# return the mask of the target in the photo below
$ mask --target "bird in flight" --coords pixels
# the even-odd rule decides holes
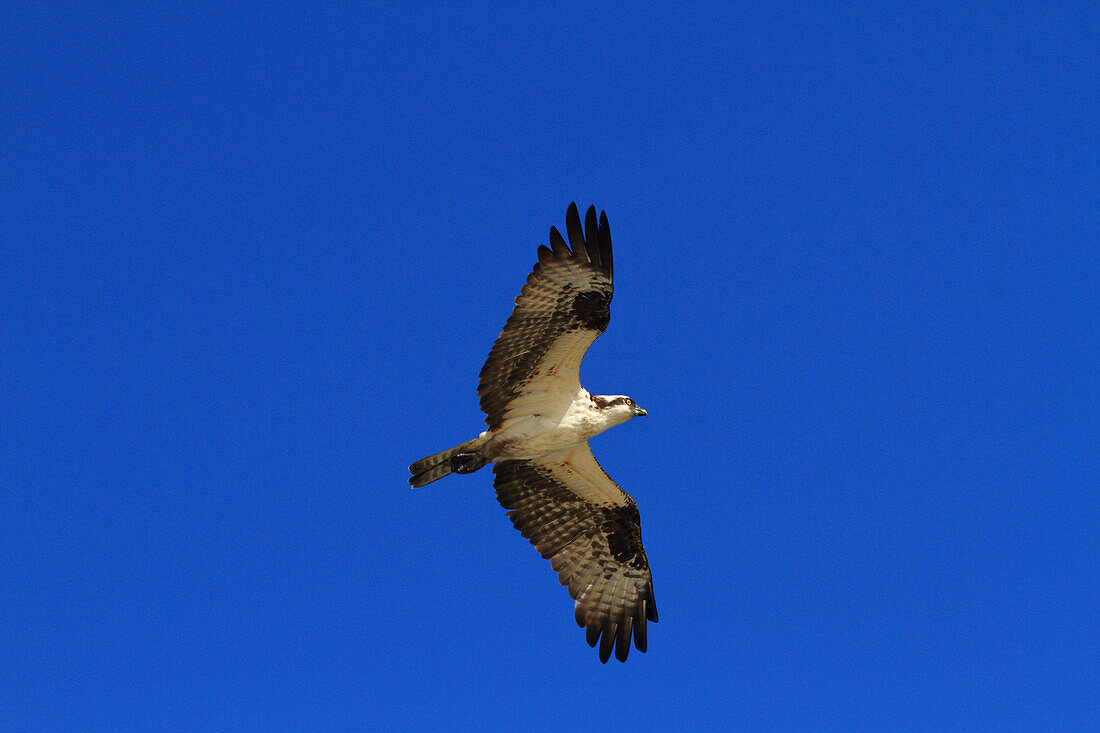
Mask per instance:
[[[592,395],[579,384],[579,368],[586,350],[608,326],[613,289],[611,236],[606,214],[589,207],[583,229],[575,202],[566,210],[567,243],[556,228],[550,228],[550,247],[538,247],[538,260],[515,302],[515,306],[480,373],[478,392],[488,429],[470,441],[411,464],[409,483],[417,489],[452,473],[471,473],[492,462],[497,497],[515,526],[551,564],[575,601],[575,619],[593,648],[599,643],[600,662],[607,662],[613,650],[618,661],[626,661],[632,639],[639,652],[647,651],[646,622],[658,620],[649,565],[641,539],[639,514],[635,501],[602,471],[587,441],[602,431],[647,413],[629,397]]]

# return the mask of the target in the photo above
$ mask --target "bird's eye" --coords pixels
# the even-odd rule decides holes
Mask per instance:
[[[626,403],[629,406],[634,406],[634,402],[631,398],[627,398]]]

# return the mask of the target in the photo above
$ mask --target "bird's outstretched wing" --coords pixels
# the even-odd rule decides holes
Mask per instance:
[[[609,307],[613,292],[611,239],[606,213],[601,213],[598,220],[594,206],[588,209],[583,232],[576,204],[572,202],[566,211],[566,230],[572,250],[555,227],[550,230],[551,247],[539,246],[538,260],[516,300],[514,309],[489,354],[479,376],[478,395],[490,429],[497,429],[511,418],[564,410],[572,400],[579,387],[579,367],[585,353],[596,337],[606,329],[610,316]]]
[[[617,660],[626,660],[632,635],[636,649],[646,652],[646,622],[658,620],[649,565],[641,539],[639,514],[634,500],[605,474],[586,443],[579,447],[550,454],[535,459],[502,461],[494,466],[496,494],[514,525],[551,564],[575,601],[575,621],[586,630],[589,646],[599,645],[600,660],[606,663],[614,647]]]

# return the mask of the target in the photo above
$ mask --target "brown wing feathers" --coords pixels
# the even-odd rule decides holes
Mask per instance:
[[[506,461],[494,465],[496,495],[515,526],[550,563],[576,603],[575,616],[578,625],[586,629],[586,638],[590,646],[600,645],[600,660],[606,662],[614,649],[617,660],[626,661],[632,636],[636,648],[644,653],[647,645],[646,622],[657,620],[650,570],[641,539],[639,514],[635,502],[604,475],[604,479],[620,493],[619,502],[598,504],[583,499],[561,478],[563,465],[544,458],[531,461]]]
[[[586,348],[607,326],[610,316],[609,306],[613,291],[611,237],[605,213],[597,220],[595,207],[590,207],[586,216],[586,234],[583,230],[575,202],[567,209],[566,228],[572,250],[555,227],[550,230],[550,247],[539,246],[538,260],[516,300],[514,309],[492,349],[479,375],[478,394],[490,428],[500,428],[509,404],[525,390],[549,351],[564,339],[569,354],[577,354],[568,366],[575,372]]]

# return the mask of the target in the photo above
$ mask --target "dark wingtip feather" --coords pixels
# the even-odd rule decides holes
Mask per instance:
[[[598,266],[603,267],[598,244],[599,238],[598,223],[594,206],[590,206],[586,214],[584,227],[585,241],[585,253],[589,262]]]
[[[646,621],[644,614],[639,614],[633,625],[633,631],[635,647],[642,653],[646,652],[647,648]]]
[[[651,588],[649,597],[646,606],[646,615],[647,619],[653,622],[658,622],[658,616],[655,602],[655,598]]]
[[[539,245],[537,251],[537,255],[539,263],[544,263],[553,259],[554,255],[552,250],[544,245]],[[551,241],[553,239],[554,230],[551,233]]]
[[[618,661],[625,662],[629,654],[630,646],[632,620],[629,616],[619,627],[616,643],[615,655]]]
[[[607,219],[606,212],[601,211],[599,222],[599,236],[598,249],[602,265],[607,269],[609,276],[613,277],[613,265],[611,240],[609,224]]]
[[[601,663],[606,663],[609,659],[614,646],[615,646],[616,634],[617,629],[615,623],[610,623],[604,630],[600,644],[599,655]]]
[[[570,250],[560,232],[553,226],[551,225],[549,237],[552,248],[554,253],[560,256],[569,257],[571,254]]]
[[[590,647],[594,647],[599,640],[601,628],[596,622],[591,624],[586,627],[586,641]]]
[[[566,226],[569,242],[574,252],[579,253],[584,251],[584,239],[578,210],[575,202],[571,202],[567,210],[566,219]]]

